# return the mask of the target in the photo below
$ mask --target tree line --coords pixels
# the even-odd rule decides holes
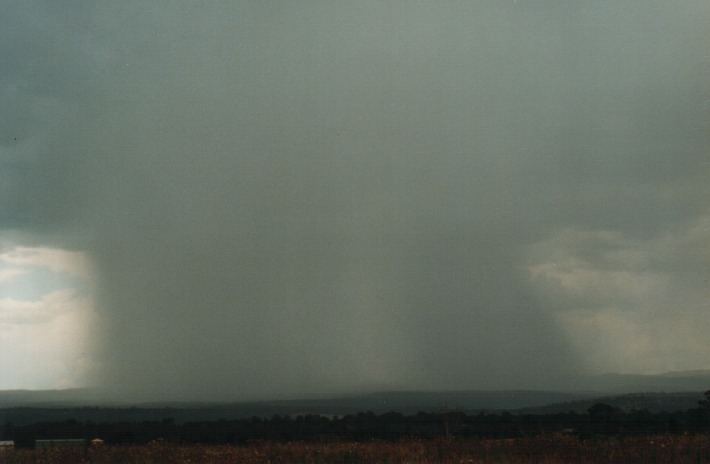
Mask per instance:
[[[604,403],[593,404],[585,413],[570,412],[550,414],[514,414],[507,412],[482,412],[468,414],[461,410],[444,408],[436,412],[420,412],[409,416],[395,411],[377,415],[370,411],[341,417],[306,414],[293,417],[276,415],[270,418],[251,417],[247,419],[177,422],[173,418],[128,422],[101,422],[69,420],[41,422],[20,426],[7,423],[0,428],[0,440],[13,440],[16,447],[33,447],[36,440],[79,438],[90,439],[99,438],[108,444],[146,444],[157,440],[185,444],[244,444],[257,441],[358,441],[449,438],[479,438],[498,439],[528,437],[560,433],[576,435],[582,439],[602,435],[624,436],[671,433],[710,433],[710,390],[696,407],[683,411],[653,413],[645,409],[625,411]]]

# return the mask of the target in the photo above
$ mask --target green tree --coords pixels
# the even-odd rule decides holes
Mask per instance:
[[[698,405],[701,409],[710,410],[710,390],[706,390],[704,394],[704,398],[698,401]]]
[[[597,403],[588,408],[587,410],[592,419],[598,419],[607,420],[613,415],[619,412],[617,408],[605,403]]]

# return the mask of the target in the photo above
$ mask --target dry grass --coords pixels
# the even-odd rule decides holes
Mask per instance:
[[[297,442],[289,443],[262,442],[243,446],[220,445],[216,446],[189,446],[159,442],[144,446],[114,446],[108,445],[82,450],[62,449],[40,450],[6,450],[0,456],[0,462],[9,464],[42,463],[141,463],[243,463],[247,464],[308,463],[417,463],[421,464],[436,463],[449,464],[458,463],[531,463],[548,464],[571,463],[660,463],[710,463],[710,435],[671,435],[617,438],[606,437],[584,440],[569,436],[557,435],[545,437],[504,440],[459,439],[431,441],[423,440],[409,440],[395,443],[387,442],[357,443],[348,442],[316,443]]]

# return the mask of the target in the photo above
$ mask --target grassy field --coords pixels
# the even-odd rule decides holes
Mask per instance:
[[[85,449],[7,450],[0,453],[0,462],[9,464],[18,463],[215,463],[273,464],[278,463],[447,463],[543,463],[547,464],[568,463],[686,463],[690,464],[710,463],[710,435],[669,435],[619,438],[607,437],[582,440],[571,436],[557,435],[548,437],[502,440],[456,439],[448,440],[411,440],[399,442],[350,443],[346,442],[320,443],[301,442],[283,443],[270,442],[256,443],[245,446],[186,446],[157,441],[145,446],[116,446],[106,445]]]

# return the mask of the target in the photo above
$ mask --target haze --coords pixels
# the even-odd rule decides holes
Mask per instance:
[[[0,233],[17,246],[43,246],[83,253],[94,264],[96,325],[90,337],[101,368],[92,380],[120,399],[241,399],[308,396],[376,389],[561,389],[582,374],[605,372],[650,373],[710,367],[709,254],[708,60],[707,43],[710,10],[704,1],[401,1],[117,2],[56,0],[0,3]]]

